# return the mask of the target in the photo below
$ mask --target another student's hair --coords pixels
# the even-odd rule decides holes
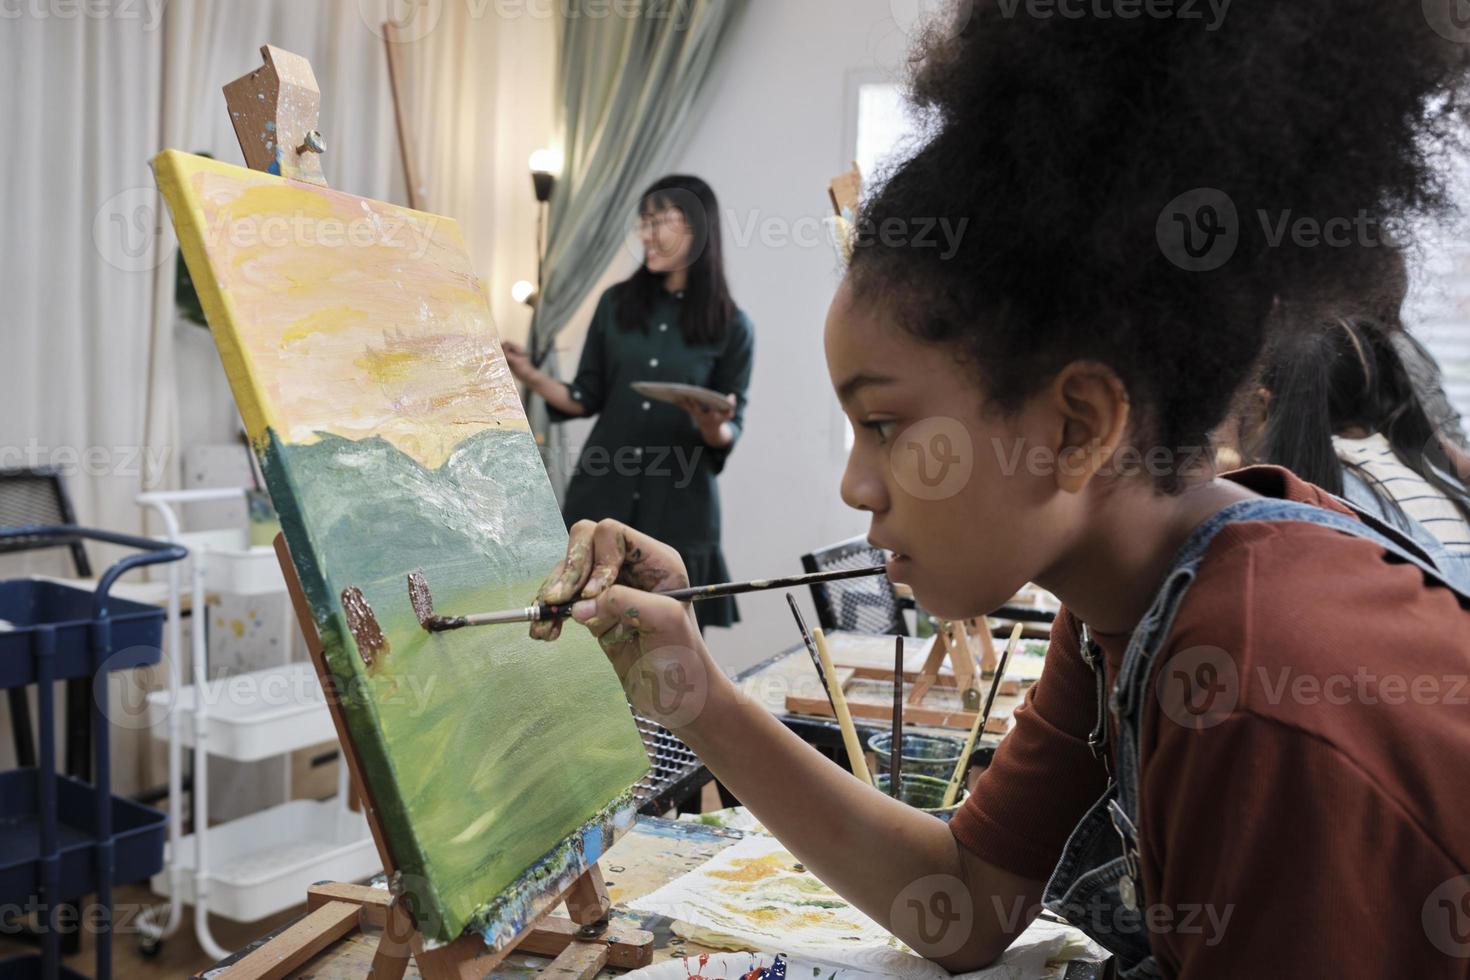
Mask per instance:
[[[1417,0],[1235,0],[1218,24],[1173,13],[1124,18],[1078,4],[1066,15],[1042,17],[1012,0],[962,0],[917,50],[913,97],[933,135],[863,204],[850,274],[851,287],[867,302],[879,301],[916,337],[951,346],[975,368],[989,405],[1010,412],[1072,360],[1101,361],[1121,377],[1134,409],[1136,443],[1181,450],[1205,444],[1264,345],[1264,321],[1276,297],[1294,298],[1356,279],[1368,249],[1342,249],[1292,233],[1301,220],[1371,238],[1384,234],[1385,221],[1406,212],[1436,212],[1445,200],[1433,167],[1434,147],[1448,145],[1462,107],[1464,49],[1435,34]],[[1184,269],[1170,207],[1191,191],[1227,231],[1208,268]],[[936,220],[965,221],[957,252],[934,247],[933,236],[918,234]],[[1158,480],[1159,489],[1175,492],[1182,484],[1177,472]],[[1212,215],[1190,207],[1184,214],[1202,220]]]
[[[644,192],[639,209],[640,218],[647,219],[671,207],[682,214],[691,231],[693,242],[680,326],[684,337],[690,345],[706,345],[721,342],[735,313],[724,270],[721,225],[717,200],[709,185],[696,176],[671,175],[658,180]],[[620,329],[647,332],[653,304],[664,289],[665,275],[650,271],[645,264],[619,287],[617,317]]]
[[[1399,460],[1446,496],[1470,521],[1470,493],[1449,475],[1456,472],[1386,330],[1368,319],[1339,318],[1310,326],[1282,328],[1267,349],[1260,384],[1271,392],[1265,433],[1258,454],[1259,460],[1287,467],[1305,479],[1339,495],[1343,493],[1343,467],[1352,467],[1387,507],[1402,510],[1385,489],[1365,469],[1338,460],[1331,436],[1359,429],[1384,435]]]

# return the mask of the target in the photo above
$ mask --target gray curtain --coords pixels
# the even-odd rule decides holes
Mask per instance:
[[[531,350],[538,365],[559,377],[554,342],[613,258],[628,231],[640,192],[658,176],[697,120],[693,112],[738,13],[749,0],[644,0],[629,17],[629,4],[599,0],[566,0],[556,5],[561,33],[557,65],[556,128],[565,162],[550,203],[543,291],[532,323]],[[558,426],[549,425],[545,402],[533,396],[528,408],[531,426],[541,440],[551,481],[560,499],[574,465]]]

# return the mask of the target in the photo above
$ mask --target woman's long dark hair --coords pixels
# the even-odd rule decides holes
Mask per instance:
[[[722,341],[735,314],[735,305],[730,295],[724,270],[721,225],[717,200],[710,186],[698,177],[677,174],[664,177],[648,188],[642,196],[639,210],[640,218],[648,219],[669,208],[678,209],[689,226],[693,239],[680,328],[689,345],[708,345]],[[654,304],[664,290],[665,274],[650,271],[645,264],[619,287],[617,323],[621,329],[647,331]]]
[[[1343,467],[1353,468],[1386,505],[1402,514],[1402,510],[1376,479],[1356,465],[1338,459],[1331,436],[1357,429],[1384,434],[1397,459],[1445,495],[1470,522],[1470,492],[1448,475],[1456,472],[1385,327],[1367,318],[1338,317],[1311,327],[1296,325],[1280,330],[1268,352],[1260,383],[1271,392],[1269,414],[1259,455],[1262,461],[1284,466],[1307,480],[1341,496],[1343,489]]]

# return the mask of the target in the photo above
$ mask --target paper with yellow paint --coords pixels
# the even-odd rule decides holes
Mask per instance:
[[[823,965],[822,977],[830,967],[858,971],[862,976],[911,978],[915,980],[951,980],[951,973],[918,955],[816,878],[771,836],[755,834],[727,848],[703,866],[628,904],[634,910],[673,918],[673,932],[707,948],[786,954]],[[1047,963],[1092,951],[1079,931],[1037,919],[993,966],[969,975],[979,980],[1037,980],[1048,975]]]
[[[648,768],[646,755],[617,679],[594,640],[584,630],[569,630],[557,645],[534,643],[516,626],[429,635],[418,625],[408,600],[406,574],[422,570],[440,611],[473,611],[529,604],[542,577],[565,552],[566,531],[457,226],[452,220],[168,150],[153,165],[274,504],[342,698],[342,709],[395,864],[425,936],[444,942],[472,926],[498,948],[552,905],[560,892],[632,823],[632,787]],[[385,649],[359,649],[347,626],[341,596],[348,585],[361,589],[385,636]]]

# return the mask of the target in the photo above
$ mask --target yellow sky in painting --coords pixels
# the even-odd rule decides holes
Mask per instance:
[[[268,425],[287,443],[312,442],[323,431],[356,440],[378,435],[429,468],[438,468],[462,441],[485,428],[527,429],[526,420],[497,339],[480,281],[474,274],[454,221],[169,150],[154,162],[160,185],[178,218],[187,209],[191,221],[178,223],[185,253],[202,249],[216,282],[198,284],[251,437],[260,437]]]

